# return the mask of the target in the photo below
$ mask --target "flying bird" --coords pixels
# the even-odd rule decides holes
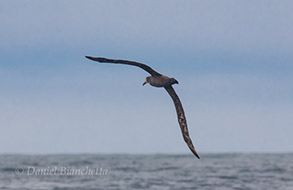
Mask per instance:
[[[88,59],[102,63],[106,63],[123,64],[135,66],[142,68],[142,69],[151,74],[151,76],[146,77],[146,81],[142,84],[144,85],[148,83],[152,86],[157,87],[164,87],[171,97],[174,103],[176,109],[178,120],[182,133],[184,140],[187,144],[192,153],[199,159],[201,159],[199,155],[196,151],[194,147],[191,139],[189,135],[186,119],[184,112],[183,107],[178,96],[177,95],[173,87],[171,86],[174,84],[179,84],[177,80],[175,78],[171,78],[157,72],[147,65],[137,62],[125,60],[110,59],[99,57],[84,56]]]

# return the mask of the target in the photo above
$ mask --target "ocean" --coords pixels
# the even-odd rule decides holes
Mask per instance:
[[[202,154],[200,160],[196,159],[193,155],[170,155],[158,154],[150,155],[106,154],[74,154],[72,155],[0,155],[0,189],[3,190],[133,190],[198,190],[282,190],[293,190],[293,154]]]

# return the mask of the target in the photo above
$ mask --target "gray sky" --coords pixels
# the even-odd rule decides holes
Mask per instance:
[[[191,136],[199,153],[208,152],[292,152],[293,148],[293,102],[293,77],[292,73],[293,29],[293,1],[274,1],[139,1],[0,1],[0,87],[0,153],[190,153],[183,140],[177,121],[175,109],[172,100],[164,90],[141,85],[148,74],[141,69],[129,66],[100,64],[84,59],[85,55],[134,60],[148,64],[159,72],[176,78],[180,83],[175,88],[184,106]]]

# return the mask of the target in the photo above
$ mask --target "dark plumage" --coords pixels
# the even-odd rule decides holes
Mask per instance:
[[[188,131],[187,124],[182,104],[181,104],[180,100],[172,86],[174,84],[178,84],[177,80],[173,78],[170,78],[157,72],[150,67],[144,64],[137,62],[125,60],[108,59],[106,58],[96,57],[86,56],[88,59],[99,62],[104,63],[125,64],[140,67],[152,75],[148,76],[143,84],[144,86],[147,82],[148,83],[153,86],[158,87],[164,87],[171,97],[174,103],[176,109],[178,120],[182,133],[184,140],[187,144],[189,148],[197,158],[200,158],[194,147]]]

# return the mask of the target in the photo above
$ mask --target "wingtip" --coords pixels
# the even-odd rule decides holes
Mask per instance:
[[[200,157],[196,150],[195,151],[194,147],[190,148],[190,149],[195,156],[199,159],[200,159]]]
[[[90,56],[85,56],[85,58],[93,60],[92,59],[94,58]]]
[[[92,60],[92,61],[96,61],[101,63],[106,62],[111,62],[109,60],[105,58],[99,57],[85,56],[86,58]]]
[[[199,159],[200,159],[200,157],[198,153],[197,152],[193,152],[195,156]]]

